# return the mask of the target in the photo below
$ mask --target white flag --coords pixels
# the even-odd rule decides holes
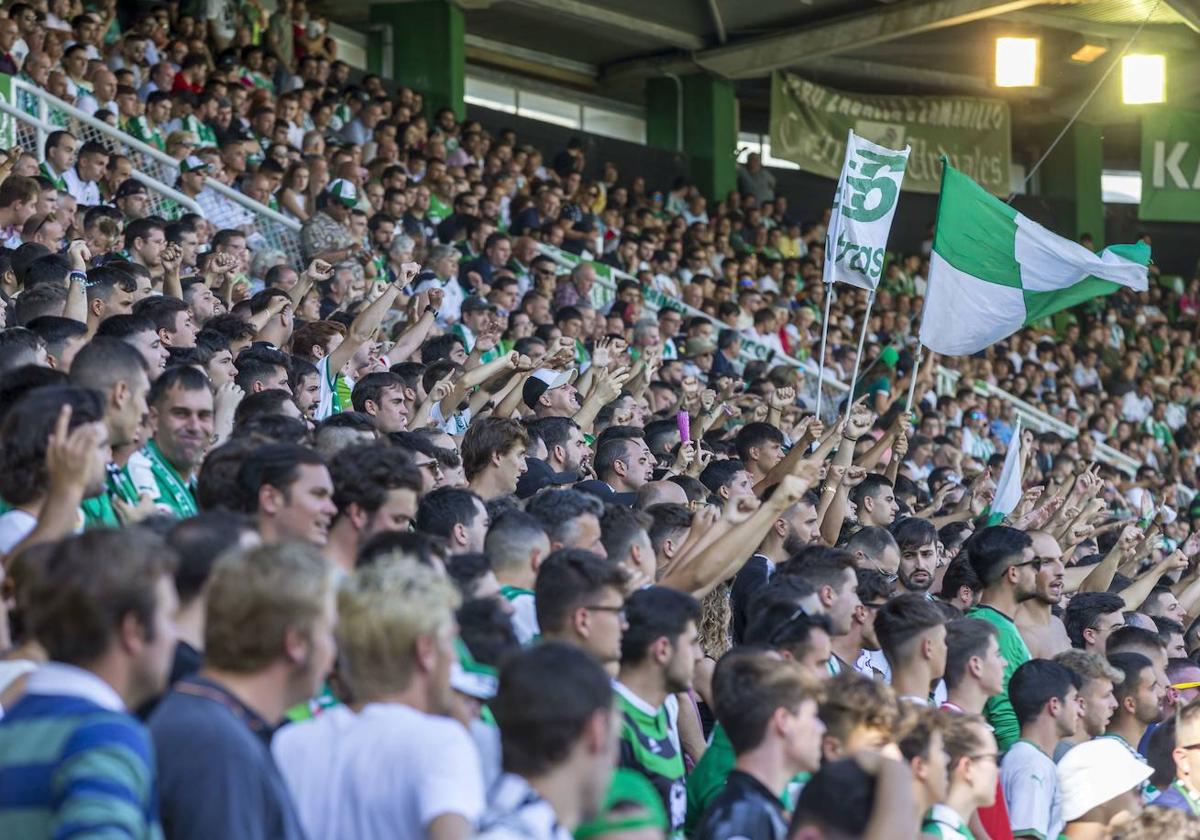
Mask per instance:
[[[850,130],[848,134],[845,159],[835,195],[828,232],[823,279],[825,283],[840,282],[873,291],[880,281],[885,261],[886,247],[910,149],[908,145],[901,151],[887,149],[860,137]]]
[[[1012,514],[1022,498],[1022,480],[1025,460],[1021,451],[1021,425],[1018,417],[1009,445],[1002,470],[996,485],[995,495],[990,507],[990,512],[1006,515]]]

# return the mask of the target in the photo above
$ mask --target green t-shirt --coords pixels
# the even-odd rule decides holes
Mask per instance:
[[[638,771],[650,781],[664,803],[673,836],[680,836],[686,813],[685,767],[677,736],[672,731],[672,723],[666,702],[655,711],[618,682],[617,687],[618,707],[622,716],[619,766]]]
[[[723,790],[730,772],[734,769],[736,756],[733,747],[719,722],[713,730],[708,747],[688,778],[686,783],[687,813],[684,828],[685,835],[690,836],[698,826],[705,811]],[[800,790],[812,775],[807,773],[800,773],[795,776],[781,797],[781,801],[789,812],[793,809]]]
[[[966,617],[983,619],[997,628],[1000,651],[1006,661],[1001,692],[987,700],[984,711],[985,716],[992,727],[1001,752],[1005,751],[1020,738],[1020,727],[1007,693],[1009,680],[1018,667],[1031,659],[1031,655],[1016,626],[1012,619],[990,606],[981,605],[967,610]]]

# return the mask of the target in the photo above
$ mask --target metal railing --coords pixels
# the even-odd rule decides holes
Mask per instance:
[[[195,201],[170,186],[143,172],[135,170],[130,176],[146,186],[149,197],[149,212],[153,215],[164,215],[176,212],[181,208],[186,212],[203,213]],[[55,126],[46,124],[20,108],[14,107],[0,99],[0,111],[14,119],[16,123],[14,137],[16,144],[30,153],[37,155],[39,149],[44,148],[44,138],[46,134],[59,129]]]
[[[981,396],[998,398],[1011,407],[1023,426],[1039,433],[1053,432],[1066,439],[1078,438],[1079,429],[1047,413],[1014,395],[983,380],[971,379],[972,390]],[[1139,461],[1106,444],[1101,443],[1096,446],[1095,456],[1100,462],[1117,469],[1131,476],[1135,476],[1138,468],[1142,465]],[[939,365],[938,372],[939,393],[954,393],[963,373]]]
[[[975,380],[972,387],[982,396],[995,396],[1011,406],[1025,427],[1038,432],[1052,431],[1067,439],[1075,439],[1079,433],[1077,429],[1011,394],[985,382]],[[817,364],[810,359],[805,361],[782,355],[751,338],[742,336],[742,362],[764,360],[797,368],[801,378],[802,396],[808,404],[814,405],[819,371]],[[592,303],[598,310],[615,300],[617,282],[624,280],[637,280],[631,274],[591,260],[596,270],[596,279],[591,292]],[[703,317],[720,329],[726,326],[705,313],[653,289],[643,287],[644,310],[654,315],[664,305],[678,310],[691,317]],[[838,406],[850,387],[834,377],[826,370],[823,380],[826,397],[822,420],[828,422],[835,420],[839,414]],[[1105,444],[1097,444],[1096,451],[1097,460],[1133,476],[1141,464],[1134,459]],[[953,394],[962,373],[938,364],[935,370],[935,389],[938,394]],[[569,269],[585,261],[580,257],[542,243],[539,250],[563,268]]]
[[[55,97],[47,92],[14,77],[11,82],[18,109],[34,119],[35,135],[22,145],[43,161],[46,136],[52,131],[69,130],[82,142],[93,140],[101,143],[114,152],[129,156],[134,165],[134,176],[144,183],[146,177],[161,185],[174,184],[179,174],[178,161],[161,151]],[[249,213],[254,229],[249,236],[262,236],[258,246],[278,250],[285,254],[291,264],[298,267],[302,264],[299,223],[234,190],[216,179],[207,177],[205,187],[227,202]],[[173,219],[169,206],[160,205],[154,214]],[[201,213],[194,201],[187,205],[191,212]]]
[[[775,349],[742,334],[740,360],[744,364],[756,361],[764,361],[771,365],[784,365],[798,370],[800,395],[808,405],[815,405],[819,370],[818,365],[810,359],[805,361],[777,353]],[[597,278],[591,292],[592,304],[598,309],[607,306],[615,299],[618,281],[637,280],[633,276],[619,269],[591,260]],[[711,316],[655,289],[642,286],[643,310],[654,315],[664,306],[675,309],[687,316],[705,318],[719,330],[727,327]],[[826,397],[823,406],[824,422],[832,422],[838,415],[838,405],[850,388],[826,371],[823,379]],[[541,253],[553,259],[559,266],[569,269],[584,262],[583,258],[549,245],[540,244]]]

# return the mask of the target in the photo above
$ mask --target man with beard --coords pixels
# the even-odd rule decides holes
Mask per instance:
[[[1034,597],[1036,590],[1036,578],[1042,562],[1035,556],[1031,538],[1023,532],[1006,526],[987,527],[974,535],[966,545],[970,562],[984,588],[979,605],[967,611],[966,616],[986,620],[997,628],[1000,650],[1006,661],[1004,691],[990,698],[985,706],[985,715],[994,729],[1002,751],[1008,749],[1020,736],[1021,732],[1007,690],[1008,681],[1017,669],[1032,657],[1014,621],[1018,605]]]
[[[735,644],[740,643],[750,619],[749,608],[756,594],[768,584],[777,566],[796,554],[818,537],[819,521],[817,517],[818,498],[811,492],[779,515],[758,549],[736,575],[730,594],[732,615],[732,637]]]
[[[1115,739],[1140,761],[1147,762],[1137,748],[1149,726],[1162,720],[1162,700],[1166,687],[1165,680],[1150,659],[1140,654],[1127,652],[1109,655],[1109,663],[1124,674],[1124,679],[1114,686],[1114,696],[1118,704],[1103,737]]]
[[[532,435],[541,439],[546,448],[546,459],[527,458],[527,471],[518,482],[517,495],[522,498],[528,498],[545,486],[575,483],[590,466],[592,453],[585,440],[581,429],[575,421],[566,417],[545,417],[529,423],[528,428]]]
[[[460,601],[452,583],[434,570],[407,559],[393,559],[358,569],[339,589],[337,638],[339,673],[354,690],[356,708],[338,704],[311,720],[284,728],[272,742],[273,753],[297,807],[299,820],[310,837],[352,836],[365,839],[397,837],[466,837],[484,809],[484,785],[479,756],[468,731],[454,719],[450,675],[456,657],[454,609]]]
[[[895,523],[891,529],[900,554],[900,561],[897,571],[899,584],[907,592],[926,595],[934,582],[937,565],[937,545],[938,539],[936,527],[928,520],[916,517],[908,517]]]
[[[1036,588],[1034,597],[1018,606],[1015,622],[1033,657],[1038,658],[1054,658],[1059,654],[1070,649],[1071,643],[1062,619],[1052,614],[1052,608],[1060,603],[1063,591],[1064,567],[1061,548],[1053,537],[1042,531],[1030,531],[1035,557],[1042,562],[1036,574]]]
[[[131,458],[127,469],[131,480],[139,493],[148,493],[160,511],[180,519],[196,515],[198,510],[194,495],[197,473],[211,442],[214,431],[214,410],[213,397],[207,378],[192,366],[179,366],[166,369],[154,382],[148,396],[151,437],[143,449]]]
[[[698,628],[700,617],[699,603],[690,596],[665,587],[652,586],[633,593],[624,604],[628,625],[622,636],[620,669],[615,687],[622,719],[620,742],[620,766],[636,770],[647,777],[663,799],[672,832],[683,826],[687,808],[684,764],[678,729],[678,703],[676,694],[690,690],[696,665],[703,657]]]

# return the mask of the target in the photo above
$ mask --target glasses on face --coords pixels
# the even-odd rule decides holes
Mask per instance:
[[[885,606],[889,602],[885,601],[876,603],[872,603],[862,602],[862,605],[868,609],[877,610]]]
[[[779,640],[796,620],[801,617],[807,615],[803,607],[797,607],[787,620],[778,627],[771,635],[768,639],[768,646],[775,646]]]
[[[999,753],[983,753],[981,754],[968,755],[967,758],[973,761],[976,760],[989,760],[998,763],[999,757]]]
[[[420,469],[430,469],[434,475],[442,475],[442,469],[439,462],[432,459],[428,461],[415,464]]]
[[[608,612],[613,613],[620,622],[624,622],[626,618],[625,606],[591,605],[585,605],[584,608],[590,611]]]
[[[1035,572],[1041,570],[1043,563],[1043,558],[1037,557],[1029,561],[1021,563],[1013,564],[1013,567],[1017,568],[1025,566],[1032,566]]]

